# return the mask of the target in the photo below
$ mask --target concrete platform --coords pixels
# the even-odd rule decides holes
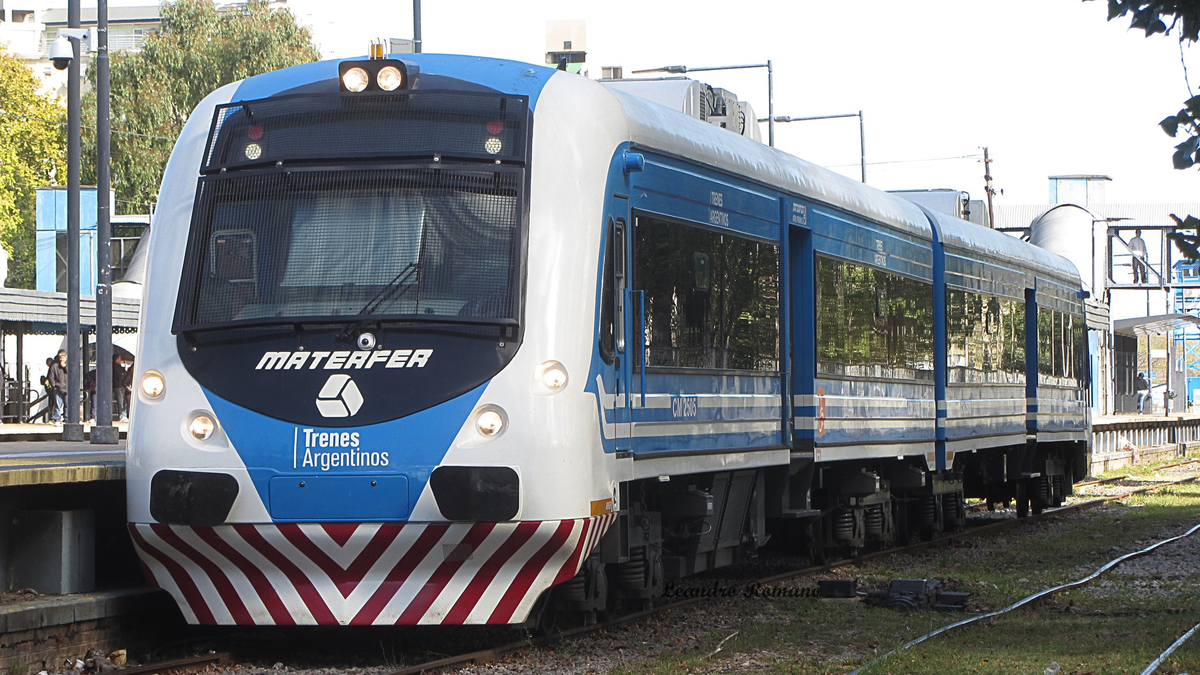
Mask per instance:
[[[146,586],[123,589],[59,596],[41,596],[34,599],[0,604],[0,667],[10,672],[34,672],[45,668],[54,673],[65,659],[81,658],[90,647],[104,653],[119,648],[128,649],[131,657],[161,645],[163,640],[180,631],[184,624],[173,601],[165,591]]]
[[[125,440],[113,445],[92,444],[87,440],[81,442],[62,441],[62,427],[33,424],[0,424],[0,486],[37,485],[113,480],[123,480],[125,476]],[[117,425],[123,440],[128,424],[123,422]],[[84,432],[87,439],[90,425],[85,425]]]

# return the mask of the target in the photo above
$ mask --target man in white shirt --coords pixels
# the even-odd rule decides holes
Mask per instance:
[[[1149,282],[1146,262],[1147,254],[1146,244],[1140,235],[1142,230],[1136,228],[1134,237],[1129,240],[1128,247],[1133,256],[1132,262],[1133,272],[1133,283],[1137,284]]]

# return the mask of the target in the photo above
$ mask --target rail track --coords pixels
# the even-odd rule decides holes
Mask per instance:
[[[1086,510],[1138,494],[1153,492],[1169,487],[1197,481],[1200,475],[1194,475],[1177,480],[1140,487],[1115,495],[1103,496],[1047,510],[1021,518],[1012,518],[944,535],[933,540],[867,553],[852,559],[845,559],[818,566],[813,566],[764,577],[755,581],[763,587],[794,579],[818,574],[850,565],[858,565],[868,561],[899,553],[912,553],[934,548],[947,546],[956,541],[999,533],[1043,520]],[[703,601],[702,597],[690,597],[671,601],[643,611],[624,615],[590,625],[572,628],[545,635],[404,667],[390,672],[385,675],[415,675],[444,671],[449,669],[489,663],[533,647],[538,647],[635,622],[658,613],[685,608]],[[1131,479],[1129,475],[1077,484],[1076,487],[1091,485],[1115,483]],[[1155,472],[1199,462],[1200,459],[1193,459],[1154,468]]]

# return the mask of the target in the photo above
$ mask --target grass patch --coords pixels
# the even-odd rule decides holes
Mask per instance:
[[[949,589],[972,592],[968,614],[925,611],[909,613],[803,598],[734,598],[710,601],[708,609],[721,618],[722,628],[703,631],[685,647],[664,646],[646,660],[632,660],[612,672],[631,675],[734,672],[743,673],[845,673],[920,635],[979,612],[998,609],[1041,590],[1086,576],[1107,561],[1183,531],[1200,522],[1200,485],[1186,484],[1105,506],[1028,525],[997,537],[967,540],[915,555],[889,557],[837,575],[859,577],[865,587],[882,588],[893,578],[939,578]],[[1003,673],[1040,674],[1055,661],[1064,675],[1136,674],[1178,637],[1200,621],[1200,568],[1193,557],[1156,557],[1130,574],[1118,567],[1087,587],[1068,591],[1031,606],[943,634],[872,666],[867,673]],[[1200,638],[1195,638],[1175,652],[1158,673],[1200,673]],[[791,582],[796,588],[816,585],[812,578]]]

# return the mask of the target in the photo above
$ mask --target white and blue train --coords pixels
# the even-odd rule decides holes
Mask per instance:
[[[815,556],[842,555],[963,526],[965,496],[1017,502],[1020,511],[1057,504],[1084,473],[1088,451],[1087,358],[1081,283],[1070,262],[1008,236],[932,212],[610,85],[538,66],[466,55],[408,55],[310,64],[246,79],[211,93],[191,116],[167,166],[152,232],[127,463],[129,528],[148,578],[172,593],[189,622],[207,624],[468,624],[524,622],[545,612],[591,613],[659,594],[665,581],[733,563],[774,536],[804,543]]]

